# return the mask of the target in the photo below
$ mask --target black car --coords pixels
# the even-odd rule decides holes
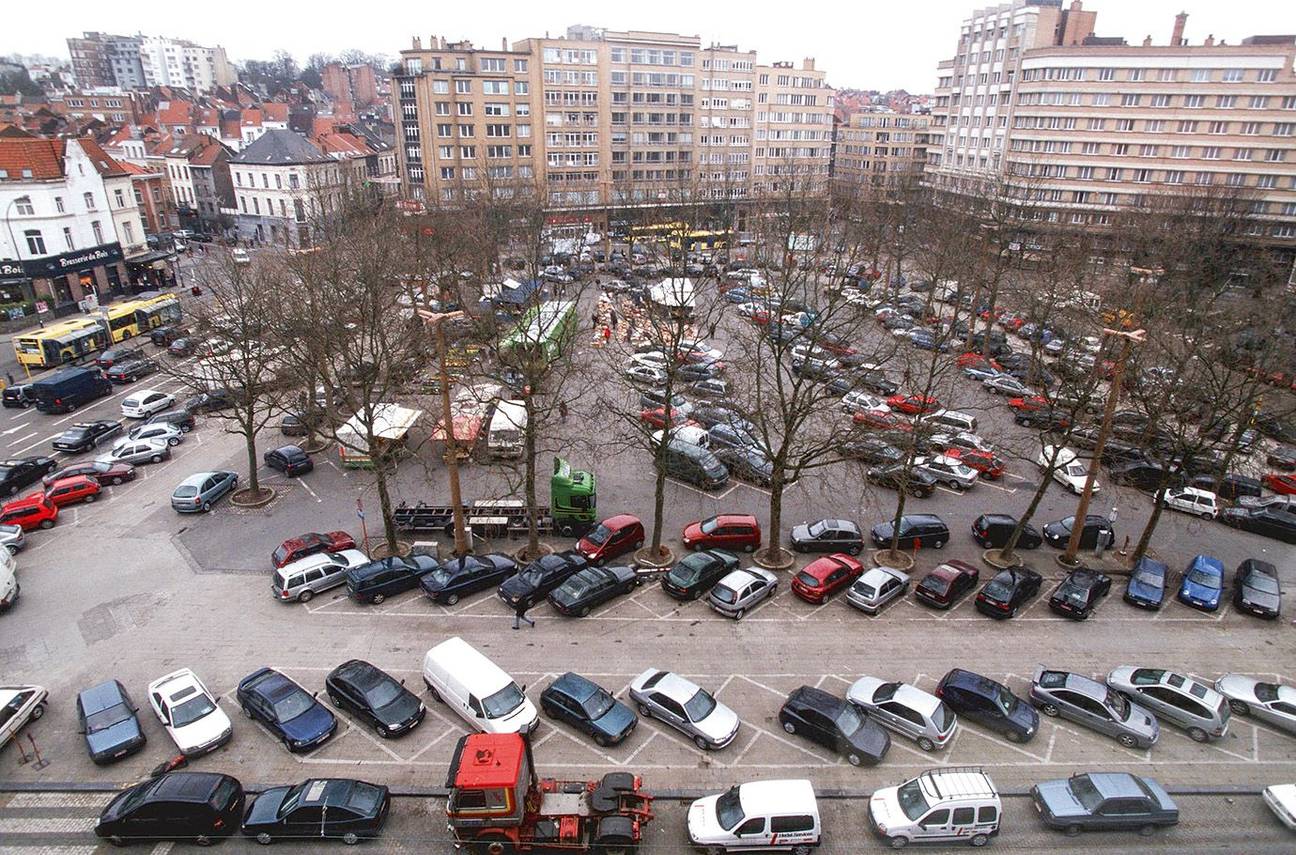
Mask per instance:
[[[173,425],[185,434],[191,431],[196,427],[196,420],[193,413],[183,409],[160,412],[152,416],[147,420],[146,424],[168,423]]]
[[[1221,477],[1217,486],[1215,475],[1199,475],[1189,480],[1188,485],[1196,488],[1214,492],[1219,498],[1235,501],[1243,496],[1258,497],[1262,496],[1262,484],[1258,479],[1234,473],[1230,473]]]
[[[313,462],[309,455],[301,448],[295,445],[287,445],[264,453],[263,458],[266,465],[272,469],[282,472],[289,477],[293,477],[305,474],[314,470]]]
[[[190,336],[184,336],[173,340],[167,347],[167,353],[173,356],[182,357],[192,355],[195,351],[200,343],[197,338]]]
[[[340,665],[328,674],[325,680],[325,688],[331,702],[336,707],[354,714],[374,728],[380,737],[389,738],[404,734],[414,729],[425,717],[426,709],[416,696],[404,687],[404,681],[398,681],[382,670],[364,660],[352,659]]]
[[[503,553],[493,553],[479,556],[469,555],[449,559],[421,579],[420,585],[425,594],[435,603],[453,606],[463,597],[498,585],[518,572],[518,563]]]
[[[863,371],[858,377],[857,386],[885,397],[896,394],[900,386],[877,370]]]
[[[120,421],[106,420],[75,423],[51,443],[55,450],[71,453],[78,453],[90,450],[96,447],[101,439],[121,433],[123,426]]]
[[[0,398],[4,408],[26,408],[35,404],[35,398],[30,395],[30,384],[16,384],[5,387]]]
[[[980,515],[972,524],[971,528],[974,539],[984,548],[1001,549],[1006,546],[1019,521],[1011,515],[994,513]],[[1015,547],[1019,549],[1034,549],[1039,547],[1042,542],[1042,538],[1038,530],[1028,523],[1023,529]]]
[[[822,519],[812,523],[804,523],[793,527],[791,533],[791,542],[794,550],[798,552],[845,552],[851,555],[858,555],[863,549],[863,535],[858,525],[854,521],[838,519]]]
[[[314,695],[305,691],[299,684],[275,670],[263,667],[242,679],[236,688],[236,699],[245,716],[261,723],[292,752],[302,751],[315,747],[333,735],[337,726],[337,719]]]
[[[9,496],[37,481],[56,467],[53,458],[42,456],[21,457],[0,462],[0,496]]]
[[[90,757],[96,765],[103,765],[123,758],[143,748],[147,740],[137,717],[138,709],[121,683],[116,679],[106,681],[79,693],[76,702],[78,732],[84,735]]]
[[[713,405],[702,405],[694,408],[689,418],[706,428],[721,424],[742,427],[751,424],[735,410],[723,406]]]
[[[103,810],[94,830],[96,836],[120,846],[135,841],[153,844],[166,840],[184,840],[206,845],[233,833],[242,819],[245,797],[240,781],[228,775],[204,772],[172,771],[131,787],[117,795]]]
[[[1267,454],[1266,459],[1266,464],[1280,471],[1290,471],[1296,468],[1296,447],[1288,446],[1280,446]]]
[[[388,597],[411,590],[419,586],[423,577],[438,567],[437,559],[426,555],[412,555],[405,557],[392,556],[349,569],[346,573],[349,594],[356,602],[379,604]]]
[[[661,577],[661,588],[674,599],[686,600],[696,599],[710,590],[721,578],[739,567],[739,559],[731,553],[723,550],[711,549],[691,553],[678,561],[669,572]]]
[[[115,383],[128,383],[133,382],[158,370],[158,366],[155,361],[146,357],[141,356],[136,358],[124,359],[115,363],[109,368],[105,370],[104,375],[111,381]]]
[[[254,797],[243,818],[241,827],[244,835],[255,838],[259,844],[267,844],[279,839],[306,839],[335,838],[349,844],[378,836],[389,812],[390,795],[387,787],[351,779],[310,779],[292,787],[282,786],[269,788]]]
[[[574,550],[563,550],[540,558],[528,565],[524,569],[503,582],[498,589],[497,594],[503,602],[511,608],[521,605],[528,609],[532,607],[574,574],[590,566],[587,557]]]
[[[636,568],[629,566],[607,566],[603,567],[589,567],[574,574],[549,594],[548,601],[555,610],[564,615],[585,617],[594,608],[617,596],[629,593],[639,584],[640,580]]]
[[[297,413],[285,413],[281,418],[279,426],[281,434],[285,436],[306,436],[309,432],[306,424],[301,414]]]
[[[978,593],[975,599],[975,607],[982,613],[994,618],[1013,618],[1024,603],[1038,594],[1042,584],[1042,575],[1028,567],[1020,566],[1002,569]]]
[[[687,382],[713,379],[722,375],[716,363],[707,362],[699,363],[684,363],[676,367],[676,375],[679,379]]]
[[[917,498],[926,498],[931,496],[936,489],[937,479],[929,473],[912,467],[907,473],[902,464],[883,467],[871,467],[866,472],[866,479],[871,483],[898,491],[902,490]]]
[[[1088,618],[1097,604],[1098,600],[1110,592],[1112,578],[1097,571],[1081,567],[1070,571],[1050,596],[1049,606],[1054,612],[1074,620],[1083,620]]]
[[[1163,482],[1172,485],[1175,480],[1175,475],[1164,467],[1156,463],[1144,461],[1130,461],[1114,467],[1110,471],[1110,477],[1114,483],[1132,487],[1145,491],[1154,491],[1160,488]]]
[[[108,369],[121,362],[131,360],[144,358],[144,353],[140,348],[133,345],[121,345],[105,349],[95,360],[95,365],[102,369]]]
[[[612,696],[606,689],[573,672],[566,672],[558,677],[543,690],[540,700],[541,708],[548,717],[564,722],[593,737],[597,744],[604,747],[621,743],[632,733],[638,722],[635,712]]]
[[[941,549],[949,540],[950,534],[947,526],[939,516],[927,514],[902,515],[900,525],[898,549],[911,551],[916,547]],[[875,525],[871,530],[872,543],[879,548],[890,548],[894,532],[892,520]]]
[[[1048,406],[1035,410],[1018,410],[1014,417],[1015,423],[1022,426],[1037,428],[1041,430],[1063,430],[1070,426],[1071,418],[1070,414],[1064,410]]]
[[[841,456],[859,460],[868,464],[887,466],[901,463],[905,457],[905,452],[882,439],[870,437],[860,439],[843,441],[840,447]]]
[[[875,765],[883,759],[890,747],[889,733],[853,704],[818,688],[801,686],[790,694],[780,710],[778,719],[786,733],[800,735],[845,757],[852,766]]]
[[[227,409],[235,405],[232,393],[226,389],[214,389],[199,393],[187,399],[182,405],[183,409],[192,414],[198,414]]]
[[[1220,513],[1218,519],[1227,525],[1290,543],[1296,543],[1296,512],[1288,508],[1273,507],[1255,508],[1238,507],[1234,508],[1227,508]]]
[[[1101,539],[1105,548],[1110,548],[1115,543],[1115,533],[1107,518],[1099,515],[1088,515],[1080,538],[1079,549],[1094,549]],[[1051,546],[1061,549],[1066,549],[1074,523],[1074,516],[1069,516],[1060,520],[1045,524],[1043,531],[1044,539]]]
[[[1282,443],[1296,443],[1296,419],[1282,416],[1272,412],[1261,412],[1255,416],[1253,423],[1256,429],[1265,435]]]
[[[1246,559],[1237,568],[1234,578],[1234,605],[1238,610],[1269,619],[1279,618],[1281,605],[1281,591],[1276,567],[1271,563],[1257,559]]]
[[[188,329],[182,325],[166,325],[155,329],[150,332],[150,341],[155,345],[159,347],[167,347],[178,339],[188,334]]]
[[[748,445],[739,445],[717,449],[713,452],[718,460],[736,477],[767,487],[772,481],[773,465],[766,455],[758,448]]]
[[[1014,695],[1005,685],[976,673],[956,668],[949,671],[939,683],[935,694],[960,717],[977,723],[1004,736],[1010,741],[1019,743],[1029,741],[1038,732],[1039,714],[1031,705]]]

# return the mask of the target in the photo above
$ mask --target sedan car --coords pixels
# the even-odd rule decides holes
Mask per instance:
[[[1194,741],[1202,742],[1223,737],[1227,732],[1230,715],[1229,706],[1223,696],[1206,685],[1183,675],[1163,669],[1120,666],[1109,672],[1105,681],[1108,687],[1123,694],[1153,711],[1159,719],[1183,728]]]
[[[1155,610],[1160,608],[1164,599],[1169,568],[1165,563],[1143,556],[1135,566],[1127,583],[1123,599],[1136,607]]]
[[[1159,739],[1159,726],[1155,717],[1147,710],[1130,701],[1125,695],[1085,676],[1058,670],[1050,670],[1041,666],[1035,670],[1029,695],[1030,701],[1046,716],[1064,718],[1114,738],[1125,748],[1148,749]]]
[[[0,461],[0,496],[12,496],[20,490],[41,479],[55,468],[56,464],[53,458],[42,456],[31,456]]]
[[[905,458],[905,453],[899,448],[889,443],[885,439],[876,437],[865,437],[861,439],[846,440],[839,445],[839,451],[842,456],[870,464],[879,465],[884,468],[901,463]]]
[[[134,440],[125,439],[117,441],[110,452],[100,455],[96,460],[107,463],[123,463],[137,466],[149,463],[160,463],[171,456],[171,449],[167,442],[161,439]]]
[[[936,693],[957,715],[975,722],[1002,735],[1011,742],[1028,742],[1038,732],[1039,716],[1035,709],[1017,697],[1003,684],[976,673],[956,668],[949,671],[938,684]]]
[[[0,525],[0,546],[6,549],[11,555],[17,553],[23,549],[26,544],[26,539],[24,529],[19,525]]]
[[[272,568],[280,568],[299,559],[321,552],[337,552],[356,549],[356,543],[349,533],[339,530],[322,534],[314,532],[307,533],[284,541],[271,555]]]
[[[1278,683],[1265,682],[1246,675],[1232,673],[1221,676],[1214,685],[1216,692],[1227,698],[1232,713],[1244,716],[1253,716],[1291,734],[1296,735],[1296,688]]]
[[[623,742],[637,726],[638,718],[630,708],[613,697],[606,689],[574,672],[566,672],[554,680],[541,692],[540,707],[548,717],[566,723],[591,736],[598,745],[606,747]]]
[[[984,380],[982,384],[986,391],[994,395],[1004,395],[1016,398],[1023,398],[1031,396],[1035,393],[1017,379],[1007,374],[998,374]]]
[[[573,549],[542,556],[502,583],[497,590],[498,597],[510,608],[516,608],[520,605],[527,609],[532,607],[574,574],[589,566],[587,559]]]
[[[948,542],[950,535],[948,527],[939,516],[932,514],[906,514],[901,517],[896,548],[909,551],[919,548],[928,548],[941,549]],[[874,525],[871,530],[871,538],[874,545],[879,548],[890,548],[895,537],[893,520]]]
[[[181,444],[185,438],[184,432],[180,428],[173,424],[162,422],[150,422],[134,428],[127,434],[126,438],[133,441],[156,439],[166,442],[167,446],[175,447]]]
[[[1152,779],[1127,773],[1077,773],[1068,778],[1041,782],[1033,786],[1030,792],[1038,813],[1046,826],[1062,830],[1069,836],[1074,836],[1085,830],[1111,830],[1134,829],[1144,836],[1152,834],[1157,828],[1176,825],[1179,820],[1179,809],[1163,787]]]
[[[1006,470],[1005,462],[992,452],[976,449],[948,448],[944,456],[957,462],[989,480],[996,481],[1003,477]]]
[[[1269,619],[1279,618],[1281,607],[1281,589],[1279,583],[1277,568],[1271,563],[1258,559],[1246,559],[1237,568],[1233,582],[1234,594],[1233,598],[1235,609]]]
[[[1042,585],[1042,576],[1034,570],[1024,566],[1003,568],[979,591],[975,599],[975,606],[978,611],[993,618],[1012,618],[1028,600],[1037,595]]]
[[[793,593],[802,599],[813,604],[822,604],[838,591],[851,585],[865,570],[859,561],[844,553],[836,553],[831,555],[817,559],[809,564],[793,577],[790,587]]]
[[[876,615],[886,604],[903,596],[909,589],[910,577],[902,571],[895,568],[881,566],[868,569],[856,580],[847,593],[847,603],[867,614]]]
[[[857,524],[851,520],[831,519],[822,519],[812,523],[805,523],[792,527],[791,538],[793,549],[798,552],[845,552],[851,555],[858,555],[863,549],[863,536]]]
[[[134,479],[136,474],[134,467],[127,464],[116,464],[99,461],[91,461],[70,465],[45,476],[42,480],[46,487],[63,478],[73,477],[83,475],[94,478],[103,486],[118,485]]]
[[[919,457],[914,460],[914,469],[929,474],[938,482],[957,492],[961,492],[975,486],[979,478],[978,472],[957,458],[944,455],[937,455],[930,457]]]
[[[103,765],[123,758],[143,748],[147,740],[137,717],[138,709],[119,680],[112,679],[78,693],[76,704],[78,731],[84,736],[91,759],[97,765]]]
[[[422,578],[419,584],[425,594],[435,603],[451,606],[456,605],[462,597],[499,585],[518,572],[518,563],[503,552],[483,555],[468,555],[448,559]]]
[[[929,498],[935,491],[938,479],[929,472],[916,466],[908,469],[901,463],[889,466],[871,467],[865,471],[865,478],[869,483],[906,493],[915,498]]]
[[[1091,615],[1099,600],[1110,592],[1112,578],[1095,570],[1080,567],[1070,571],[1049,597],[1049,608],[1056,613],[1074,620],[1085,620]]]
[[[261,723],[292,752],[308,750],[327,740],[336,731],[337,719],[324,705],[290,678],[270,668],[261,668],[241,680],[236,691],[236,698],[245,716]]]
[[[1225,571],[1222,562],[1212,556],[1197,555],[1191,561],[1183,577],[1177,596],[1180,602],[1193,608],[1205,611],[1216,611],[1219,607],[1222,597]]]
[[[119,361],[104,371],[104,376],[113,383],[131,383],[158,370],[158,364],[152,359],[145,357],[139,357]]]
[[[300,447],[295,445],[287,445],[264,452],[263,457],[265,465],[274,470],[281,472],[288,477],[296,477],[313,471],[314,466],[312,458]]]
[[[721,749],[732,743],[738,732],[740,724],[739,718],[730,708],[719,702],[709,693],[688,680],[670,671],[649,668],[637,676],[629,685],[629,695],[637,704],[639,714],[646,718],[656,718],[690,736],[701,750]]]
[[[865,711],[869,717],[888,729],[914,740],[923,751],[931,751],[947,746],[954,733],[958,718],[943,701],[929,693],[905,683],[885,681],[875,677],[865,676],[855,681],[847,691],[847,700]]]
[[[232,738],[232,723],[213,695],[191,669],[182,668],[150,682],[147,690],[150,705],[155,715],[182,754],[188,758],[210,753],[226,743]]]
[[[1290,473],[1268,472],[1261,479],[1264,486],[1277,495],[1296,495],[1296,474]]]
[[[198,414],[216,411],[232,407],[234,403],[233,393],[226,389],[212,389],[195,394],[184,401],[182,408],[192,414]]]
[[[118,793],[103,810],[94,829],[95,835],[118,846],[133,842],[160,845],[162,841],[182,840],[206,846],[233,833],[243,815],[245,795],[240,782],[231,776],[214,773],[175,771],[154,777]]]
[[[974,588],[979,580],[979,569],[967,563],[959,560],[950,560],[939,565],[923,577],[914,590],[915,598],[922,603],[940,609],[949,609]]]
[[[52,441],[52,447],[56,450],[71,453],[78,453],[90,450],[96,447],[100,441],[121,432],[123,427],[121,421],[111,420],[99,420],[95,421],[75,423]]]
[[[775,595],[778,584],[777,576],[770,571],[757,567],[734,569],[724,576],[713,586],[708,595],[708,602],[714,610],[725,616],[741,620],[749,610]]]
[[[1289,543],[1296,543],[1296,507],[1290,505],[1282,507],[1270,507],[1256,508],[1238,507],[1225,509],[1218,518],[1227,525]]]
[[[405,688],[403,680],[398,681],[384,671],[363,660],[352,659],[336,667],[325,677],[325,689],[333,706],[351,713],[373,728],[381,738],[390,738],[402,735],[414,729],[426,716],[426,708],[416,695]]]
[[[548,601],[555,610],[564,615],[582,617],[587,616],[593,609],[617,596],[630,593],[642,581],[634,566],[617,565],[588,567],[569,577],[548,595]]]
[[[351,844],[378,836],[390,810],[390,794],[386,786],[350,779],[309,779],[297,785],[271,787],[253,796],[240,825],[243,833],[264,845],[280,839],[317,840],[331,838]]]
[[[661,366],[641,363],[633,363],[624,370],[625,377],[631,382],[656,388],[664,386],[668,379],[667,373]]]
[[[1077,496],[1083,492],[1088,477],[1089,465],[1080,459],[1076,453],[1068,448],[1049,445],[1044,445],[1037,459],[1037,463],[1042,470],[1050,473],[1052,478]],[[1092,486],[1092,493],[1099,493],[1099,484],[1096,478]]]
[[[196,473],[183,480],[174,490],[171,499],[172,508],[180,513],[203,512],[210,511],[212,505],[222,497],[235,489],[238,483],[238,474],[232,471],[222,470]]]
[[[893,410],[908,415],[923,414],[934,412],[942,407],[940,401],[934,397],[930,396],[895,394],[886,399],[888,406]]]
[[[1095,515],[1088,515],[1079,542],[1079,549],[1093,549],[1101,542],[1105,548],[1111,548],[1115,541],[1114,530],[1106,517]],[[1043,529],[1044,540],[1051,546],[1060,549],[1065,549],[1069,541],[1075,520],[1074,516],[1069,516],[1060,520],[1046,524]]]
[[[802,736],[846,758],[852,766],[875,765],[884,758],[890,746],[890,736],[880,725],[873,721],[852,703],[815,687],[801,686],[790,694],[781,708],[777,719],[788,734]]]
[[[192,336],[183,336],[173,340],[167,347],[167,353],[172,356],[181,357],[186,357],[192,355],[195,351],[200,343],[199,339]]]

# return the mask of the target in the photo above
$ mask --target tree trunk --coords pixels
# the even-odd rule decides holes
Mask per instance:
[[[1036,490],[1026,510],[1011,533],[1009,539],[1000,552],[1001,561],[1007,562],[1013,559],[1016,546],[1025,528],[1033,517],[1046,493],[1052,478],[1052,472],[1048,471],[1043,474],[1040,484]]]
[[[384,534],[390,555],[396,555],[398,550],[398,541],[391,499],[388,487],[387,461],[385,452],[370,458],[373,462],[384,530]]]
[[[536,487],[536,454],[535,419],[533,411],[533,398],[528,394],[525,398],[527,417],[527,427],[524,433],[524,488],[527,511],[528,540],[527,547],[527,556],[534,557],[539,554],[539,548]]]
[[[245,439],[249,474],[249,488],[254,497],[260,495],[260,487],[258,469],[256,434],[254,419],[250,416],[242,425]]]
[[[1172,475],[1168,473],[1163,475],[1158,488],[1153,495],[1153,506],[1151,514],[1145,525],[1135,548],[1130,558],[1131,567],[1142,558],[1150,544],[1150,540],[1158,524],[1163,508],[1164,496],[1169,484]]]
[[[780,555],[782,526],[781,521],[782,501],[786,480],[785,465],[776,458],[772,467],[769,506],[769,520],[767,530],[769,537],[766,549],[766,554],[771,562],[777,561]]]
[[[911,442],[903,474],[897,494],[896,511],[892,519],[893,529],[889,551],[890,557],[894,560],[898,558],[899,552],[898,545],[900,528],[906,502],[908,483],[911,476],[916,455],[916,446]]]
[[[664,511],[664,494],[666,478],[662,451],[658,451],[655,463],[654,506],[651,547],[654,560],[660,555],[662,538],[661,534],[662,530]],[[663,449],[666,443],[662,443]]]

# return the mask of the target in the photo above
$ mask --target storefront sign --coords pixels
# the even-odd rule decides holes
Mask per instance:
[[[0,279],[25,279],[26,275],[24,269],[23,263],[18,261],[5,260],[0,262]]]
[[[28,260],[21,262],[26,275],[34,278],[41,277],[61,276],[70,273],[78,273],[102,266],[118,263],[123,260],[121,245],[117,242],[34,260]]]

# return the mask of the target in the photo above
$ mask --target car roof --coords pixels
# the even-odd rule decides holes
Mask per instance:
[[[658,691],[682,703],[691,699],[696,693],[700,687],[688,680],[672,672],[666,671],[657,681],[649,691]]]
[[[229,776],[217,773],[193,772],[171,772],[161,777],[151,792],[152,798],[189,802],[205,802],[209,800],[220,783]]]
[[[752,581],[770,581],[771,574],[759,568],[752,567],[732,570],[721,579],[718,584],[731,588],[747,584]]]
[[[1190,570],[1195,569],[1210,570],[1218,573],[1222,575],[1224,572],[1224,566],[1220,560],[1211,556],[1202,554],[1194,557],[1190,563]]]
[[[574,672],[566,672],[553,681],[550,687],[571,697],[579,702],[595,693],[599,688],[596,683]]]
[[[192,474],[186,477],[177,487],[182,486],[199,486],[210,477],[218,473],[214,471],[207,471]]]
[[[826,714],[834,714],[840,711],[847,702],[836,696],[826,691],[813,686],[803,685],[794,691],[788,700],[799,705],[812,708]]]
[[[758,524],[754,515],[748,514],[720,514],[715,516],[718,525],[743,524]]]
[[[814,790],[810,780],[772,780],[749,782],[739,785],[740,801],[744,815],[760,816],[772,813],[784,814],[790,812],[818,813]]]
[[[98,712],[124,702],[123,692],[117,680],[107,680],[93,687],[86,689],[79,693],[79,697],[84,713],[88,715]]]
[[[629,514],[618,514],[603,520],[601,524],[611,529],[619,529],[628,526],[641,523],[637,516]]]
[[[884,581],[888,578],[896,578],[902,581],[907,578],[907,574],[897,569],[883,566],[867,568],[860,578],[860,581],[864,581],[870,584],[878,584]]]
[[[1146,793],[1142,789],[1136,776],[1128,773],[1088,773],[1087,777],[1103,798],[1145,797]]]
[[[902,525],[935,524],[944,526],[944,521],[938,516],[934,514],[907,514],[902,517]]]

